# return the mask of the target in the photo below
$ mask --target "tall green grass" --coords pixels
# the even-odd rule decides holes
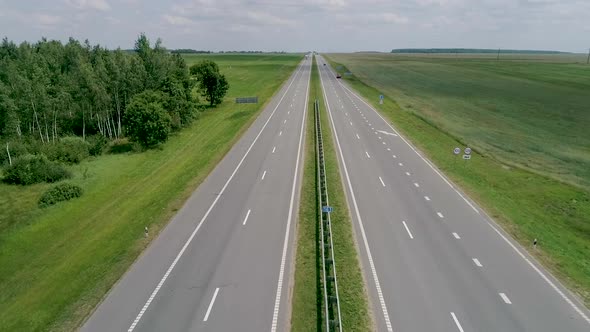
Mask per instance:
[[[572,185],[565,182],[572,169],[578,169],[589,156],[588,145],[584,146],[590,135],[580,136],[578,141],[560,137],[548,129],[555,125],[532,119],[528,110],[522,110],[517,106],[522,101],[514,81],[522,81],[525,86],[529,80],[567,80],[569,84],[540,83],[548,97],[553,96],[564,103],[552,101],[552,105],[560,108],[543,115],[544,108],[538,109],[538,118],[567,124],[575,135],[581,135],[583,124],[590,113],[582,111],[580,100],[565,101],[576,93],[581,100],[590,99],[590,94],[582,96],[579,89],[569,86],[584,86],[589,83],[575,78],[587,72],[569,72],[565,64],[563,76],[556,75],[551,79],[547,73],[554,69],[554,63],[537,69],[532,63],[499,65],[492,70],[483,68],[496,65],[467,59],[448,64],[449,59],[422,62],[413,57],[408,61],[399,61],[383,56],[329,55],[331,65],[344,71],[347,66],[354,75],[343,78],[424,152],[433,162],[474,199],[521,244],[529,249],[534,238],[539,239],[539,248],[530,252],[548,268],[588,305],[590,305],[590,267],[588,256],[590,249],[590,193],[583,184]],[[555,144],[568,151],[575,151],[576,161],[561,162],[563,174],[531,171],[531,164],[520,166],[523,157],[540,163],[552,158],[549,152]],[[454,146],[476,146],[474,156],[465,167],[456,167],[456,158],[451,152]],[[485,149],[489,145],[512,146],[523,152],[519,155],[500,149]],[[387,97],[383,105],[378,105],[378,97],[383,92]],[[498,104],[496,111],[477,105]],[[531,140],[539,144],[535,150],[527,146]],[[455,119],[451,127],[446,125],[448,117]],[[498,71],[507,71],[513,74],[501,76]],[[503,135],[488,133],[495,130]],[[520,68],[510,70],[511,65]],[[447,82],[440,77],[448,77]]]
[[[106,155],[86,161],[72,168],[75,174],[73,181],[85,190],[81,198],[40,210],[36,205],[38,197],[48,186],[43,184],[23,187],[0,184],[0,292],[0,331],[21,331],[74,330],[78,326],[183,203],[192,192],[205,178],[252,122],[263,106],[295,68],[302,55],[259,55],[246,58],[226,56],[220,61],[221,69],[227,76],[230,86],[225,102],[217,108],[205,111],[195,123],[174,136],[160,148],[141,153]],[[257,95],[261,104],[255,105],[234,104],[232,98],[243,95]],[[150,237],[146,239],[143,232],[145,225],[150,228]],[[204,58],[189,56],[189,62]]]

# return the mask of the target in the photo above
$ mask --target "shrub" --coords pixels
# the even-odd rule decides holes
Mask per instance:
[[[73,175],[61,165],[58,163],[50,161],[43,155],[25,155],[14,160],[11,166],[6,167],[3,181],[10,184],[30,185],[35,183],[46,182],[50,183],[59,181],[63,179],[69,178]]]
[[[97,135],[91,136],[88,138],[89,150],[89,154],[92,156],[98,156],[102,154],[108,144],[108,140],[102,135]]]
[[[41,207],[46,207],[57,203],[62,201],[66,201],[75,198],[80,197],[83,193],[82,188],[76,185],[71,184],[67,183],[62,183],[48,189],[48,190],[43,193],[39,200],[38,205]]]
[[[30,153],[29,149],[25,143],[18,141],[8,142],[10,156],[13,162],[17,158]],[[9,163],[8,152],[7,154],[6,148],[7,142],[4,142],[0,147],[0,165],[8,165]]]
[[[49,160],[77,164],[89,156],[90,144],[79,137],[64,137],[54,144],[48,144],[44,147],[43,151],[47,156]]]
[[[165,99],[163,94],[151,91],[146,91],[133,97],[132,101],[127,108],[124,116],[125,128],[127,134],[131,140],[140,144],[144,147],[150,147],[166,141],[171,130],[171,116],[164,110],[163,103]]]

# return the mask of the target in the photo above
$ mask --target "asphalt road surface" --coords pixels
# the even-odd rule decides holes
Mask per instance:
[[[82,328],[82,331],[102,332],[109,331],[150,331],[154,332],[193,331],[282,331],[289,325],[290,309],[290,288],[293,257],[292,245],[298,207],[302,169],[304,122],[307,106],[311,59],[305,59],[238,142],[192,195],[173,219],[110,292]]]
[[[478,331],[503,332],[517,331],[546,332],[568,331],[590,331],[588,311],[546,271],[489,219],[484,212],[454,186],[370,106],[337,78],[320,56],[318,62],[332,131],[335,132],[336,149],[360,251],[361,260],[378,331],[415,332],[433,331],[464,332]]]

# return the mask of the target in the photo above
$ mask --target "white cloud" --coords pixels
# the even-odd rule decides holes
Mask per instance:
[[[67,4],[81,10],[86,10],[90,9],[90,10],[94,9],[95,10],[106,11],[111,9],[111,7],[107,1],[105,0],[66,0]]]
[[[34,20],[39,24],[44,25],[54,25],[60,23],[62,20],[62,18],[58,16],[53,15],[41,14],[37,13],[31,15]]]
[[[170,15],[162,15],[163,18],[168,24],[182,26],[191,25],[195,23],[191,20],[187,18],[182,16]]]
[[[382,13],[374,16],[374,19],[379,22],[387,23],[402,24],[408,23],[409,19],[407,17],[401,16],[395,13]]]
[[[320,51],[385,50],[396,47],[451,47],[459,44],[466,47],[539,48],[583,52],[587,44],[588,18],[590,14],[590,0],[176,0],[59,0],[55,1],[37,0],[0,0],[0,31],[10,39],[35,41],[50,28],[50,37],[66,40],[71,35],[77,38],[95,40],[101,44],[128,47],[141,30],[153,38],[161,37],[168,47],[188,47],[212,49],[278,49],[295,50],[315,48]]]
[[[245,13],[245,18],[247,18],[249,22],[259,25],[281,25],[281,26],[285,25],[289,26],[294,25],[295,22],[292,20],[279,17],[268,13],[256,11],[249,11]]]

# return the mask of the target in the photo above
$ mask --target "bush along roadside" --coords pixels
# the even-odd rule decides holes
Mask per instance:
[[[11,184],[27,185],[44,182],[50,183],[55,182],[72,177],[72,173],[58,163],[49,160],[43,155],[36,156],[34,155],[25,155],[14,160],[11,165],[5,169],[3,181],[6,183]]]
[[[81,187],[73,184],[67,183],[60,183],[50,188],[43,193],[39,200],[38,205],[42,208],[75,198],[82,196],[83,192]]]

